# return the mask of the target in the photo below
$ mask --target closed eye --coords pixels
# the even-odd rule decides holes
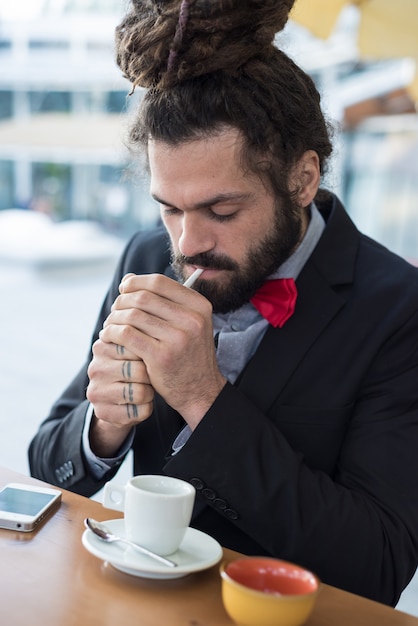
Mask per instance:
[[[174,207],[169,207],[165,206],[167,207],[161,207],[164,216],[172,216],[179,215],[183,212],[181,210]]]
[[[216,212],[216,210],[210,209],[208,209],[208,217],[213,220],[219,222],[224,222],[231,221],[236,217],[237,213],[236,211],[235,211],[231,213],[225,213],[227,214]]]
[[[191,209],[205,211],[210,219],[219,222],[224,222],[231,221],[239,214],[239,209],[251,200],[251,195],[248,193],[245,194],[232,192],[234,193],[220,194],[197,203]],[[183,211],[160,198],[154,193],[150,194],[160,206],[161,213],[166,217],[181,215]]]

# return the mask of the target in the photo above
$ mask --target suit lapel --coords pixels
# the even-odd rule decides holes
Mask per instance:
[[[345,299],[334,292],[324,281],[319,279],[314,270],[310,267],[298,283],[298,298],[295,312],[291,319],[281,328],[269,327],[257,351],[246,367],[237,385],[263,412],[267,411],[286,383],[311,345],[344,304]]]
[[[359,243],[359,234],[339,202],[335,198],[331,206],[326,206],[322,212],[325,218],[330,214],[324,234],[296,282],[298,290],[298,298],[294,314],[281,329],[269,327],[257,351],[244,370],[236,384],[264,413],[268,410],[287,382],[310,347],[345,303],[348,297],[354,274],[355,260]]]

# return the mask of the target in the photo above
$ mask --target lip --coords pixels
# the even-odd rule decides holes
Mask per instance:
[[[203,271],[198,280],[202,279],[203,278],[209,279],[218,275],[223,271],[221,270],[208,268],[204,268],[200,266],[190,266],[192,271],[191,271],[190,275],[197,269],[202,269]]]
[[[197,269],[203,270],[198,279],[199,280],[207,270],[204,268],[200,266],[188,266],[188,268],[190,271],[187,278],[189,278]]]

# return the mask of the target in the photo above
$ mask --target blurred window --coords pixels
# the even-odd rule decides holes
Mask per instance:
[[[416,210],[418,202],[418,126],[413,115],[410,119],[414,122],[415,128],[400,130],[396,127],[396,118],[401,124],[401,117],[382,119],[382,129],[373,131],[372,119],[357,130],[345,137],[347,149],[345,187],[345,202],[348,211],[360,230],[402,256],[416,263],[418,259],[418,214]]]
[[[30,109],[32,114],[57,111],[55,112],[66,112],[70,111],[70,102],[71,100],[69,92],[59,91],[34,91],[29,94],[30,98]]]
[[[0,160],[0,210],[3,209],[13,208],[14,202],[14,167],[12,161],[4,160]]]
[[[112,184],[121,184],[122,173],[122,168],[117,166],[109,165],[101,165],[99,172],[99,179],[101,183]]]
[[[29,50],[44,50],[48,51],[53,50],[65,50],[69,49],[69,42],[62,40],[38,40],[34,39],[29,41]]]
[[[38,211],[46,213],[58,219],[67,219],[71,217],[71,201],[72,177],[71,166],[66,164],[52,163],[32,163],[32,187],[33,191],[32,204],[32,208]]]
[[[11,117],[13,112],[13,95],[11,91],[0,91],[0,119]]]
[[[127,91],[112,91],[107,94],[106,110],[111,113],[115,113],[120,112],[126,110],[127,98]]]

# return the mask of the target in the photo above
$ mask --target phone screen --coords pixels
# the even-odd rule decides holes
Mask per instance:
[[[45,507],[48,503],[54,499],[54,495],[12,488],[13,487],[7,487],[0,492],[0,510],[10,513],[14,513],[34,516]]]

